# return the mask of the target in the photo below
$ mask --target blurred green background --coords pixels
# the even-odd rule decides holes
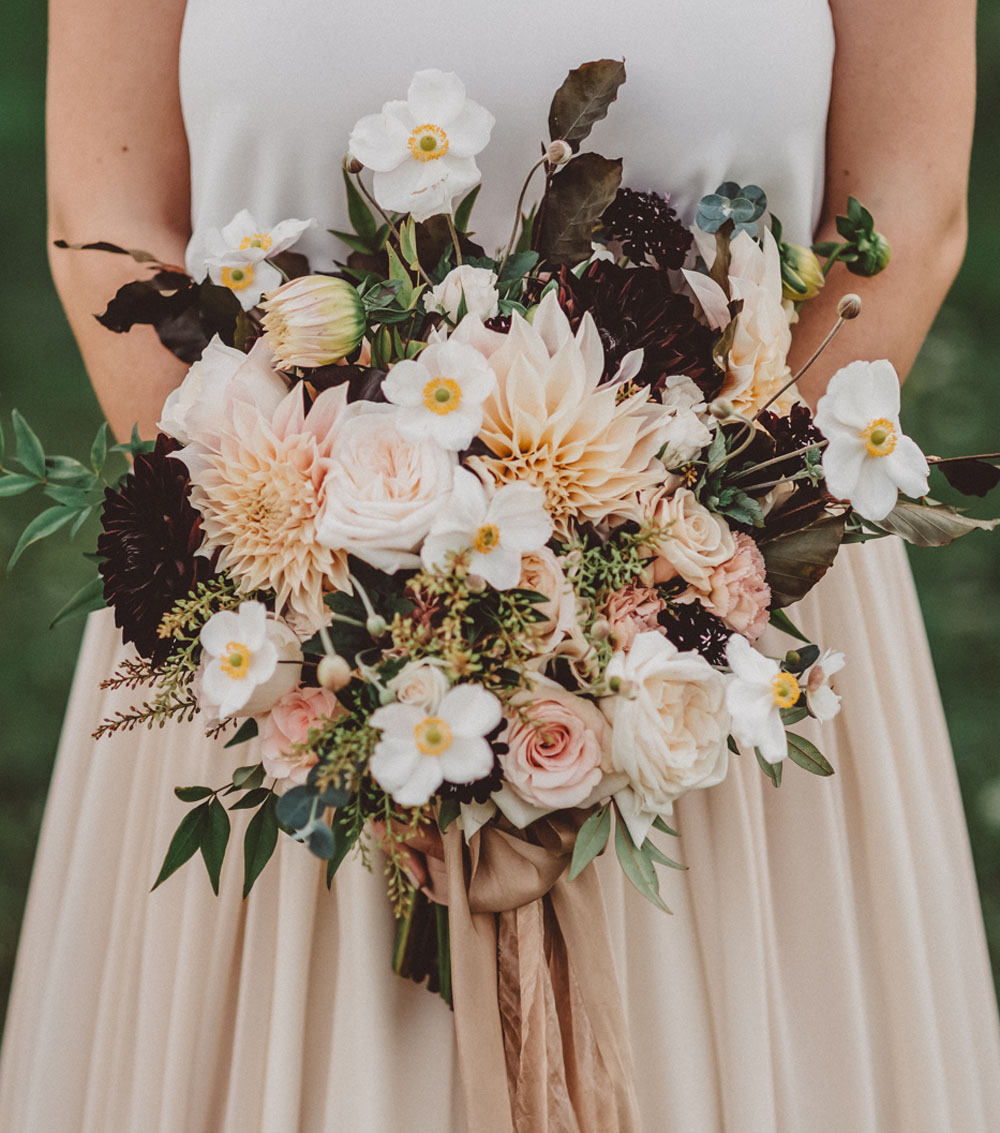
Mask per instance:
[[[45,256],[45,207],[43,179],[44,5],[22,4],[18,19],[6,21],[6,63],[0,74],[0,195],[7,218],[3,294],[0,303],[0,416],[8,425],[10,408],[17,406],[39,430],[49,451],[84,455],[101,418],[50,281]],[[74,550],[57,540],[35,547],[0,588],[0,1004],[5,1004],[27,884],[53,756],[82,625],[78,620],[47,632],[49,618],[91,574],[79,551],[92,544],[93,529],[84,529]],[[907,386],[904,407],[906,428],[927,450],[950,454],[992,451],[1000,446],[1000,348],[995,331],[1000,304],[1000,228],[991,203],[1000,168],[1000,4],[987,0],[980,13],[980,106],[971,195],[971,238],[967,261]],[[917,551],[911,554],[949,720],[970,828],[995,971],[1000,972],[1000,657],[1000,540],[976,533],[945,552]],[[25,500],[5,500],[0,507],[0,564],[4,563],[33,508]],[[977,503],[976,514],[990,510]]]

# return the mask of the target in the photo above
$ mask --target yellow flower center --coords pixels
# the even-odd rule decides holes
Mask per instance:
[[[876,418],[869,422],[858,435],[865,441],[867,451],[870,456],[880,458],[888,455],[896,448],[897,438],[896,427],[892,421],[886,418]]]
[[[435,377],[424,386],[423,393],[423,403],[426,408],[439,415],[445,415],[457,409],[462,401],[462,392],[458,383],[452,379],[443,377]]]
[[[244,679],[248,673],[251,657],[251,652],[245,644],[237,642],[229,642],[226,647],[226,652],[220,659],[220,666],[225,675],[233,679]]]
[[[414,729],[415,742],[420,752],[425,755],[439,756],[448,749],[452,741],[452,732],[447,722],[440,717],[425,717]]]
[[[449,144],[447,135],[443,129],[436,125],[428,123],[417,126],[412,132],[408,141],[408,145],[411,153],[416,160],[424,162],[435,160],[443,156],[448,152]]]
[[[222,285],[234,291],[244,290],[252,284],[254,276],[254,268],[248,264],[236,267],[222,269]]]
[[[771,688],[775,704],[780,708],[790,708],[796,704],[800,696],[800,688],[797,678],[792,674],[786,671],[781,671],[771,680]]]
[[[270,234],[266,232],[261,233],[256,233],[245,236],[240,243],[240,249],[243,250],[249,248],[258,248],[266,251],[270,249],[273,242]]]
[[[498,527],[494,524],[483,524],[476,531],[473,542],[475,550],[484,554],[488,554],[497,548],[500,543],[500,533]]]

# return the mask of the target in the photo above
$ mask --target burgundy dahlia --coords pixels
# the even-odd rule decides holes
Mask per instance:
[[[189,481],[185,465],[168,455],[181,445],[161,433],[152,452],[135,457],[133,467],[118,490],[107,489],[102,516],[102,532],[98,540],[98,552],[104,559],[99,568],[104,584],[104,597],[115,610],[115,622],[122,630],[125,641],[133,643],[140,654],[155,664],[164,661],[171,643],[156,634],[163,616],[198,583],[213,576],[209,559],[194,554],[202,543],[201,516],[189,502]]]
[[[641,347],[644,351],[643,367],[636,380],[638,384],[661,388],[669,375],[684,374],[691,378],[710,400],[718,394],[722,377],[712,357],[714,333],[696,319],[693,305],[688,298],[672,291],[667,275],[653,267],[624,268],[610,261],[603,260],[592,262],[579,279],[564,267],[560,274],[560,302],[575,329],[586,311],[594,318],[605,352],[607,377],[612,376],[627,353]]]
[[[681,222],[666,198],[654,192],[641,192],[623,187],[619,189],[615,199],[601,217],[608,236],[620,243],[625,254],[633,263],[641,264],[650,256],[660,268],[680,269],[694,240],[692,234]]]

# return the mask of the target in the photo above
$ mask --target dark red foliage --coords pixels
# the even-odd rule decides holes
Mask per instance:
[[[601,216],[608,237],[620,243],[625,254],[633,263],[643,264],[648,256],[655,260],[658,267],[677,269],[682,267],[693,240],[692,234],[681,222],[666,198],[654,192],[641,192],[626,188],[620,188],[613,202]]]

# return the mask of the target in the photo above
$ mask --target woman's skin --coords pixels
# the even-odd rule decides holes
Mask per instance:
[[[836,268],[822,296],[804,306],[791,357],[793,367],[809,356],[835,320],[837,300],[847,290],[857,291],[865,302],[862,317],[848,325],[803,382],[803,394],[814,404],[834,371],[851,360],[888,357],[905,377],[961,263],[966,242],[966,192],[975,96],[975,0],[831,0],[837,47],[829,125],[826,191],[818,239],[834,238],[834,221],[851,192],[869,207],[894,248],[891,270],[869,281]],[[77,242],[101,239],[149,251],[179,265],[190,233],[188,157],[176,73],[184,0],[50,0],[48,115],[49,237]],[[137,265],[124,257],[53,250],[52,273],[102,407],[118,437],[126,437],[136,421],[143,436],[152,437],[162,400],[182,379],[186,368],[159,345],[152,330],[142,326],[125,335],[111,335],[92,318],[119,286],[136,277]]]

